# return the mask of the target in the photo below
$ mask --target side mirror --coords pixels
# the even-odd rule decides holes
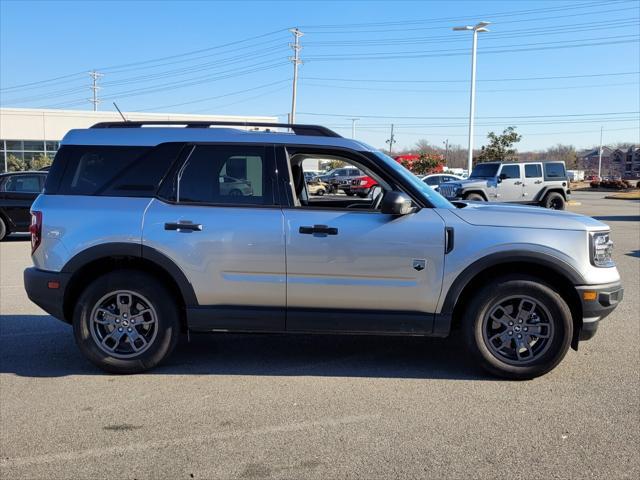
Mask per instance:
[[[413,212],[413,207],[411,199],[405,194],[400,192],[392,191],[386,193],[383,198],[380,208],[382,214],[399,215],[405,215]]]
[[[499,181],[501,181],[507,178],[507,175],[503,173],[501,173],[499,177]]]

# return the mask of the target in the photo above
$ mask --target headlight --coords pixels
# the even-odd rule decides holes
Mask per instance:
[[[610,238],[610,232],[595,232],[590,234],[590,245],[591,261],[594,266],[599,267],[613,267],[615,264],[612,258],[613,246],[613,242]]]

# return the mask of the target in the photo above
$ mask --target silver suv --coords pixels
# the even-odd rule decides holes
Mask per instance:
[[[489,162],[476,165],[468,179],[459,181],[441,184],[438,191],[449,200],[461,199],[479,201],[504,202],[539,205],[548,208],[559,210],[564,210],[570,194],[569,183],[567,176],[564,162],[554,161],[547,162],[527,162],[523,163]]]
[[[593,336],[600,321],[614,309],[624,293],[613,260],[609,227],[589,217],[522,206],[458,202],[452,204],[388,156],[360,142],[344,138],[321,126],[252,124],[270,131],[243,130],[250,125],[191,122],[180,126],[131,122],[99,124],[90,129],[69,131],[62,142],[41,194],[32,206],[32,257],[35,266],[25,271],[25,286],[30,299],[54,316],[72,325],[80,351],[95,364],[109,372],[134,373],[154,367],[170,354],[182,332],[284,332],[446,336],[456,329],[464,335],[469,352],[493,374],[518,379],[535,377],[554,369],[570,347]],[[338,196],[331,198],[309,196],[302,165],[309,158],[334,158],[359,169],[378,183],[367,200]],[[252,186],[240,195],[223,187],[226,176]]]

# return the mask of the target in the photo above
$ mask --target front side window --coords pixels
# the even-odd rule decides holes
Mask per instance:
[[[196,145],[192,150],[177,176],[172,200],[182,203],[254,205],[273,205],[273,200],[266,162],[265,148],[260,146],[228,146]]]
[[[520,179],[520,169],[519,165],[504,165],[499,176],[503,179]]]

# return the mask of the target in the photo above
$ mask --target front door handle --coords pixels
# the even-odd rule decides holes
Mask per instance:
[[[521,185],[522,183],[521,181],[518,181],[514,182],[514,185]]]
[[[313,226],[302,226],[298,229],[300,234],[315,234],[334,235],[338,235],[338,229],[334,227],[329,227],[325,225],[315,225]]]
[[[196,231],[202,231],[202,224],[195,224],[191,222],[179,222],[175,223],[165,223],[164,228],[165,230],[174,231],[183,231],[187,232]]]

